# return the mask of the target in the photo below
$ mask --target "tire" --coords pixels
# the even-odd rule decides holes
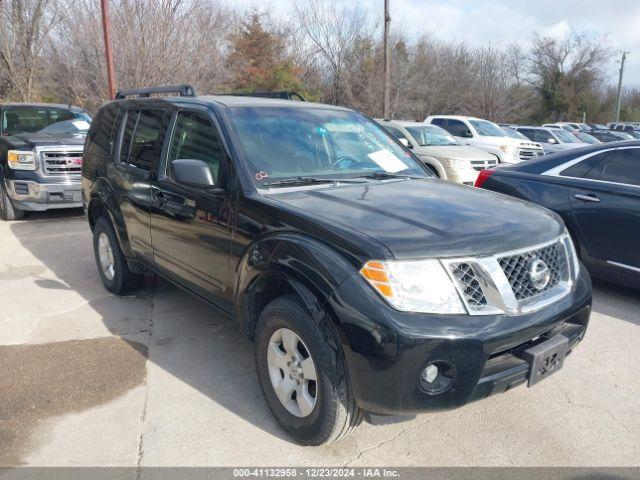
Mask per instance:
[[[17,220],[21,220],[24,216],[24,211],[20,210],[13,206],[12,202],[6,190],[5,184],[3,179],[0,179],[0,219],[7,221]]]
[[[100,217],[95,223],[93,234],[93,239],[94,253],[98,270],[106,289],[111,292],[118,295],[129,293],[141,287],[144,280],[144,275],[135,273],[130,270],[124,255],[121,250],[111,223],[104,217]],[[101,249],[103,258],[107,257],[110,261],[108,262],[110,269],[105,266],[101,259]],[[110,249],[105,252],[105,248]]]
[[[276,299],[269,303],[261,313],[256,328],[256,336],[255,359],[258,378],[268,406],[281,427],[294,439],[303,445],[319,445],[333,442],[346,435],[361,423],[364,413],[358,406],[348,383],[344,357],[340,341],[331,323],[317,323],[294,295],[287,295]],[[277,394],[274,385],[279,382],[290,385],[291,379],[283,369],[276,368],[270,363],[268,350],[278,344],[278,353],[288,357],[290,352],[284,349],[284,335],[281,346],[278,339],[280,332],[293,332],[300,341],[297,345],[298,352],[305,360],[301,363],[303,376],[308,373],[304,367],[310,357],[315,373],[315,386],[312,380],[304,380],[288,398],[290,408],[286,407]],[[307,398],[315,398],[314,406],[309,413],[299,406],[298,391]],[[307,381],[307,393],[303,391]]]

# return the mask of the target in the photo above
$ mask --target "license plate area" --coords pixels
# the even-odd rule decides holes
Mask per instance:
[[[567,353],[569,341],[568,338],[558,334],[547,340],[523,352],[522,358],[528,362],[530,367],[528,386],[530,387],[550,376],[562,368]]]

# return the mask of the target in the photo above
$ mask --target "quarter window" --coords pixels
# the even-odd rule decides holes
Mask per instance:
[[[604,152],[592,156],[571,166],[560,173],[560,175],[566,177],[595,179],[600,180],[600,175],[598,172],[599,168],[594,168],[601,164],[609,156],[609,152]]]
[[[174,130],[171,141],[168,160],[168,176],[172,178],[171,161],[179,159],[201,160],[208,165],[217,183],[218,183],[223,155],[223,150],[217,130],[207,115],[198,112],[180,111],[177,116]]]
[[[448,119],[446,130],[450,133],[455,136],[462,137],[471,137],[469,128],[464,122],[457,120],[452,119]]]
[[[640,149],[634,148],[632,149],[623,149],[615,151],[603,164],[602,173],[602,180],[605,181],[640,186]]]
[[[407,139],[403,132],[399,129],[395,127],[386,125],[388,126],[384,126],[385,129],[395,137],[399,139],[403,138]]]

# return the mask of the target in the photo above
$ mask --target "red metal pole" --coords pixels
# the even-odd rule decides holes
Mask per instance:
[[[105,48],[105,52],[107,68],[107,75],[109,95],[110,100],[115,98],[115,77],[112,52],[111,47],[111,28],[109,14],[109,7],[108,0],[101,0],[102,23]]]

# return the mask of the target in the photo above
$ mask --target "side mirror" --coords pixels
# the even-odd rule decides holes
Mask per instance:
[[[466,129],[463,133],[463,138],[473,138],[473,134],[470,129]]]
[[[171,162],[171,165],[174,178],[177,182],[194,187],[205,188],[211,188],[215,186],[215,179],[208,165],[204,162],[200,160],[188,159],[176,159]]]
[[[551,144],[556,144],[557,142],[555,138],[550,138],[546,141]]]
[[[410,141],[406,138],[403,137],[398,139],[401,144],[410,149],[414,148]]]

